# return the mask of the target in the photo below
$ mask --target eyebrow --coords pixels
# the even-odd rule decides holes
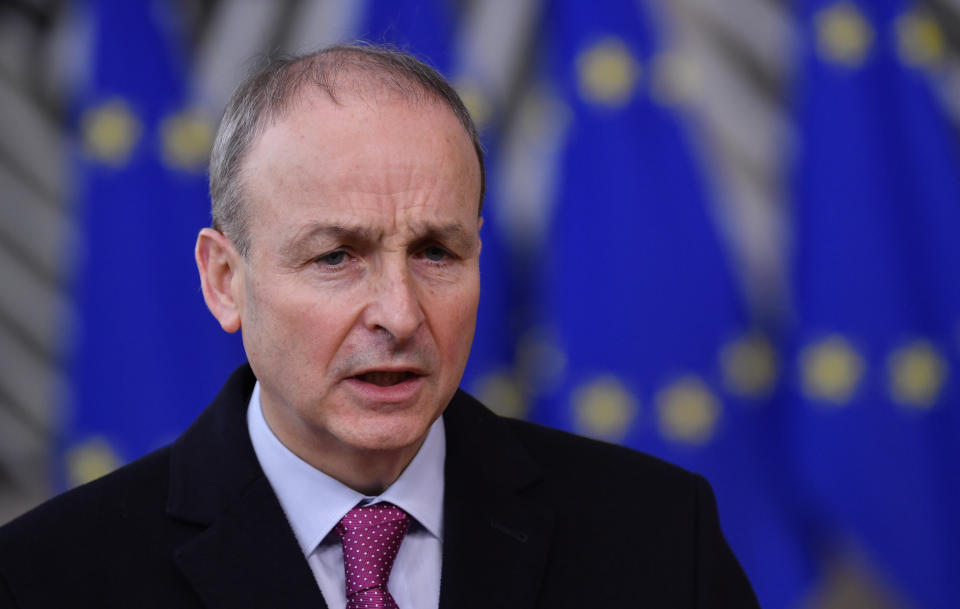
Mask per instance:
[[[374,242],[380,238],[379,231],[360,226],[351,226],[340,224],[326,224],[319,222],[312,222],[301,229],[281,246],[281,254],[288,258],[299,258],[309,243],[318,239],[323,239],[333,241],[351,241]]]
[[[298,258],[310,242],[319,239],[334,241],[347,241],[367,243],[374,243],[382,239],[382,232],[369,227],[340,224],[327,224],[320,222],[313,222],[301,229],[281,247],[281,253],[287,258]],[[410,243],[420,243],[432,240],[456,243],[459,247],[467,248],[471,247],[471,237],[460,223],[437,225],[426,223],[418,224],[411,226],[412,237]]]
[[[469,246],[470,242],[470,236],[460,223],[453,223],[440,226],[427,224],[421,225],[416,225],[412,227],[412,232],[414,236],[412,242],[421,242],[429,240],[446,241],[453,241],[464,247]]]

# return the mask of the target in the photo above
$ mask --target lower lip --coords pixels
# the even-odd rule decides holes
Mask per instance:
[[[407,401],[414,397],[422,385],[424,377],[420,376],[413,376],[397,384],[388,386],[381,386],[354,378],[346,378],[347,385],[364,397],[373,401],[385,403],[397,403]]]

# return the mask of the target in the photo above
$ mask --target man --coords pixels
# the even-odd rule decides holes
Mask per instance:
[[[0,530],[0,606],[7,607],[452,607],[756,607],[749,584],[721,535],[711,492],[703,479],[636,452],[495,416],[457,388],[470,350],[478,301],[483,160],[475,128],[458,97],[436,72],[405,54],[373,47],[344,46],[269,65],[246,81],[229,102],[210,161],[214,227],[201,230],[195,249],[204,298],[225,331],[241,331],[250,366],[235,372],[214,402],[174,444],[48,503]]]

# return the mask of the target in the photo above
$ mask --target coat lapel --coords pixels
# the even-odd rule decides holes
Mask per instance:
[[[502,422],[465,393],[458,393],[445,414],[447,445],[444,517],[444,541],[440,607],[454,609],[477,607],[530,607],[535,605],[554,529],[554,515],[550,509],[535,502],[527,491],[535,488],[541,477],[539,469],[512,435],[502,428]]]
[[[177,550],[173,557],[182,573],[190,580],[207,607],[214,608],[243,607],[326,608],[321,593],[266,478],[261,475],[242,496],[203,533]]]
[[[279,503],[256,458],[247,432],[245,411],[255,380],[249,368],[245,366],[232,375],[213,403],[174,445],[171,454],[170,490],[166,512],[173,518],[202,526],[201,532],[178,548],[173,555],[174,562],[207,606],[214,609],[241,606],[326,608],[322,596]]]

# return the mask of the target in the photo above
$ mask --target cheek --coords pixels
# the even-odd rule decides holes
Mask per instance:
[[[281,315],[288,346],[311,360],[313,364],[328,364],[335,358],[347,339],[356,318],[355,312],[350,302],[339,299],[324,299],[313,297],[288,303],[282,308]]]
[[[328,364],[350,326],[349,303],[331,301],[303,288],[279,285],[262,285],[249,295],[245,328],[245,345],[247,341],[246,334],[250,334],[250,346],[261,357],[274,359],[276,365],[305,366],[314,368]],[[289,361],[294,358],[303,363]]]
[[[438,341],[442,343],[446,356],[454,358],[461,364],[465,364],[473,340],[479,296],[479,281],[473,281],[466,284],[456,295],[440,299],[438,306],[438,312],[443,321],[438,321],[442,329],[442,338],[438,336]]]

